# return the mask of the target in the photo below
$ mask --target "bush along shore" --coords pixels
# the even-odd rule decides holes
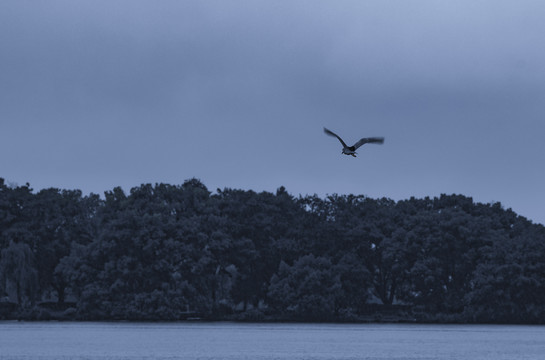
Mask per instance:
[[[545,226],[532,222],[497,203],[482,204],[462,195],[443,195],[439,197],[396,201],[387,198],[375,199],[360,195],[292,196],[281,186],[275,193],[228,189],[211,192],[197,179],[186,180],[182,185],[144,184],[125,193],[119,186],[101,196],[94,194],[84,196],[81,191],[51,188],[35,192],[29,186],[8,186],[0,177],[0,319],[177,321],[187,320],[390,322],[516,323],[545,324]]]

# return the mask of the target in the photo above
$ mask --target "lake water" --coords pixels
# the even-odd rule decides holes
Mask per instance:
[[[216,323],[92,323],[70,322],[0,322],[0,359],[84,359],[88,360],[129,359],[182,359],[187,360],[236,359],[268,360],[279,359],[367,359],[371,360],[386,359],[486,359],[495,360],[545,359],[545,326],[449,325],[375,324],[262,324]]]

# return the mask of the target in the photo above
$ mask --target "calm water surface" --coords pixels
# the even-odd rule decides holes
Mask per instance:
[[[477,359],[504,360],[521,359],[545,359],[545,327],[539,326],[440,325],[411,325],[371,324],[355,325],[333,324],[253,324],[219,323],[113,323],[0,322],[0,359],[89,359],[93,360],[124,359],[185,359],[189,360],[234,359],[254,359],[258,360],[295,359]]]

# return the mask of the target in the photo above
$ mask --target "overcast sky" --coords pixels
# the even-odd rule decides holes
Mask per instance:
[[[272,191],[283,185],[293,195],[359,194],[397,199],[455,193],[473,197],[478,202],[497,202],[536,222],[545,223],[545,1],[538,1],[254,1],[40,1],[6,0],[0,2],[0,175],[10,184],[29,184],[36,190],[49,187],[81,190],[100,194],[118,185],[127,191],[143,183],[179,183],[196,176],[212,191],[224,187]],[[342,155],[340,142],[322,132],[324,125],[351,143],[368,136],[385,136],[385,145],[368,144],[359,149],[358,158]]]

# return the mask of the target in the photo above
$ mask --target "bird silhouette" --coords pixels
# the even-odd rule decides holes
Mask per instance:
[[[353,145],[349,146],[343,141],[341,137],[324,127],[324,131],[327,135],[336,137],[341,143],[343,145],[342,154],[349,155],[356,157],[356,149],[367,143],[371,143],[382,144],[384,143],[384,137],[376,137],[362,138]]]

